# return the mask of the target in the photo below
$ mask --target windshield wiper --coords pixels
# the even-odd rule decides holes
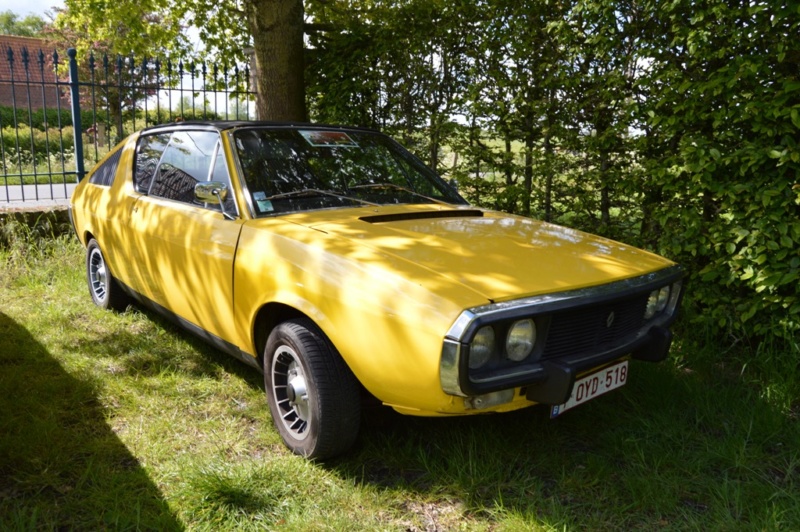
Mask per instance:
[[[282,199],[294,197],[313,196],[327,196],[354,201],[373,206],[378,206],[379,204],[356,198],[345,195],[338,191],[308,188],[307,189],[297,190],[270,196],[266,200]]]
[[[349,190],[375,188],[392,189],[401,191],[430,201],[434,203],[445,203],[443,202],[419,193],[405,187],[391,183],[373,183],[371,184],[365,184],[352,186],[348,187]]]

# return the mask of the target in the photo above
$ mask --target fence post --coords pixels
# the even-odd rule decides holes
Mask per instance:
[[[71,101],[71,109],[74,132],[74,147],[76,166],[76,173],[79,182],[84,177],[85,173],[83,154],[82,129],[81,119],[79,86],[78,77],[78,68],[76,58],[77,52],[75,48],[71,48],[66,51],[69,58],[69,81]]]

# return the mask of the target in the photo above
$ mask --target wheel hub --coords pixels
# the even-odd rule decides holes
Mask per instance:
[[[304,440],[307,436],[308,425],[312,418],[309,400],[309,394],[306,376],[297,354],[289,345],[283,345],[277,349],[271,366],[272,378],[272,387],[271,391],[280,412],[280,421],[296,440]]]
[[[107,272],[104,260],[98,249],[94,249],[90,255],[89,276],[90,274],[91,287],[95,296],[99,300],[103,300],[106,294],[107,278]]]
[[[300,375],[296,375],[290,379],[288,383],[287,393],[290,404],[297,412],[299,417],[304,420],[307,420],[308,400],[308,395],[306,387],[306,383],[304,377]]]

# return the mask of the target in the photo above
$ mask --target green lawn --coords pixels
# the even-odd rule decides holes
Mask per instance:
[[[121,315],[93,308],[84,282],[83,251],[72,237],[41,240],[18,228],[2,231],[7,242],[0,255],[0,529],[287,530],[423,530],[800,529],[800,427],[796,400],[786,390],[796,390],[796,375],[777,383],[742,368],[742,353],[721,352],[716,344],[679,338],[671,361],[656,365],[632,362],[628,386],[551,421],[543,407],[505,415],[450,419],[418,419],[381,411],[369,413],[353,453],[327,463],[312,463],[287,453],[271,424],[259,374],[148,313],[134,308]]]

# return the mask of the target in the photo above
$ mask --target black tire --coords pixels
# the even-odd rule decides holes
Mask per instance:
[[[124,311],[129,303],[129,299],[113,276],[108,268],[103,254],[96,240],[91,239],[87,245],[86,264],[87,282],[93,302],[101,308],[119,311]]]
[[[269,406],[274,423],[287,447],[296,454],[313,459],[329,458],[347,451],[353,444],[357,436],[361,419],[360,388],[357,380],[325,335],[309,319],[301,318],[280,323],[270,334],[264,352],[264,370],[265,388]]]

